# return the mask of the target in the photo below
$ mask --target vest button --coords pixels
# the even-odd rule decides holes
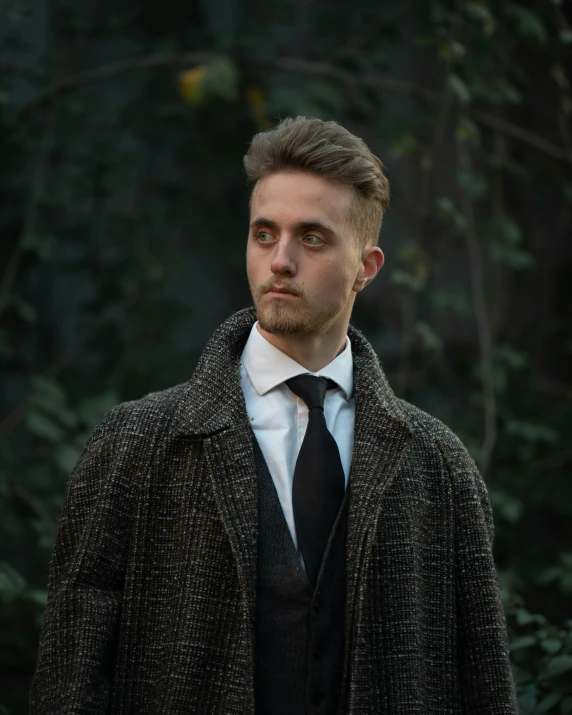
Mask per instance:
[[[311,697],[311,701],[314,705],[318,705],[323,701],[324,697],[323,693],[319,691],[315,691],[312,695]]]
[[[319,612],[321,605],[321,603],[319,599],[317,598],[314,600],[313,609],[315,613]]]

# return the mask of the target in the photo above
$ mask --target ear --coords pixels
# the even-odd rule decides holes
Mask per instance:
[[[359,270],[352,289],[356,292],[361,292],[368,284],[372,282],[378,272],[384,264],[384,255],[382,251],[378,246],[364,248],[361,252],[361,257]]]

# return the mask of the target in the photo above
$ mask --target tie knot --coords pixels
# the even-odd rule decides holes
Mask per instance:
[[[336,386],[335,382],[327,378],[306,374],[302,374],[289,379],[284,382],[290,390],[305,402],[309,410],[316,407],[323,408],[326,391]]]

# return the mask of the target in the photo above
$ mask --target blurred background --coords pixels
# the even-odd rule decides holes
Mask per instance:
[[[352,320],[376,348],[394,392],[446,422],[466,444],[485,476],[495,514],[495,550],[521,713],[572,713],[572,483],[570,479],[572,371],[572,98],[571,94],[572,12],[569,0],[424,0],[387,2],[332,0],[142,0],[3,0],[0,11],[0,715],[25,714],[45,601],[49,565],[67,480],[92,428],[113,405],[188,380],[209,335],[233,312],[252,304],[245,273],[249,189],[241,162],[253,135],[292,114],[334,119],[364,139],[385,164],[393,197],[379,239],[387,260],[375,282],[358,296]]]

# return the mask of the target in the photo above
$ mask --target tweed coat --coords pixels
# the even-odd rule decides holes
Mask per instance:
[[[48,598],[29,701],[31,715],[204,715],[253,715],[255,711],[253,679],[258,517],[253,444],[239,377],[240,355],[257,314],[252,306],[235,313],[213,333],[189,382],[114,407],[96,428],[69,479],[49,573]],[[351,324],[348,329],[354,361],[355,441],[349,484],[349,516],[346,552],[347,588],[343,715],[516,715],[517,709],[509,659],[506,628],[492,551],[493,519],[486,487],[471,457],[455,434],[437,419],[395,396],[371,345]]]

